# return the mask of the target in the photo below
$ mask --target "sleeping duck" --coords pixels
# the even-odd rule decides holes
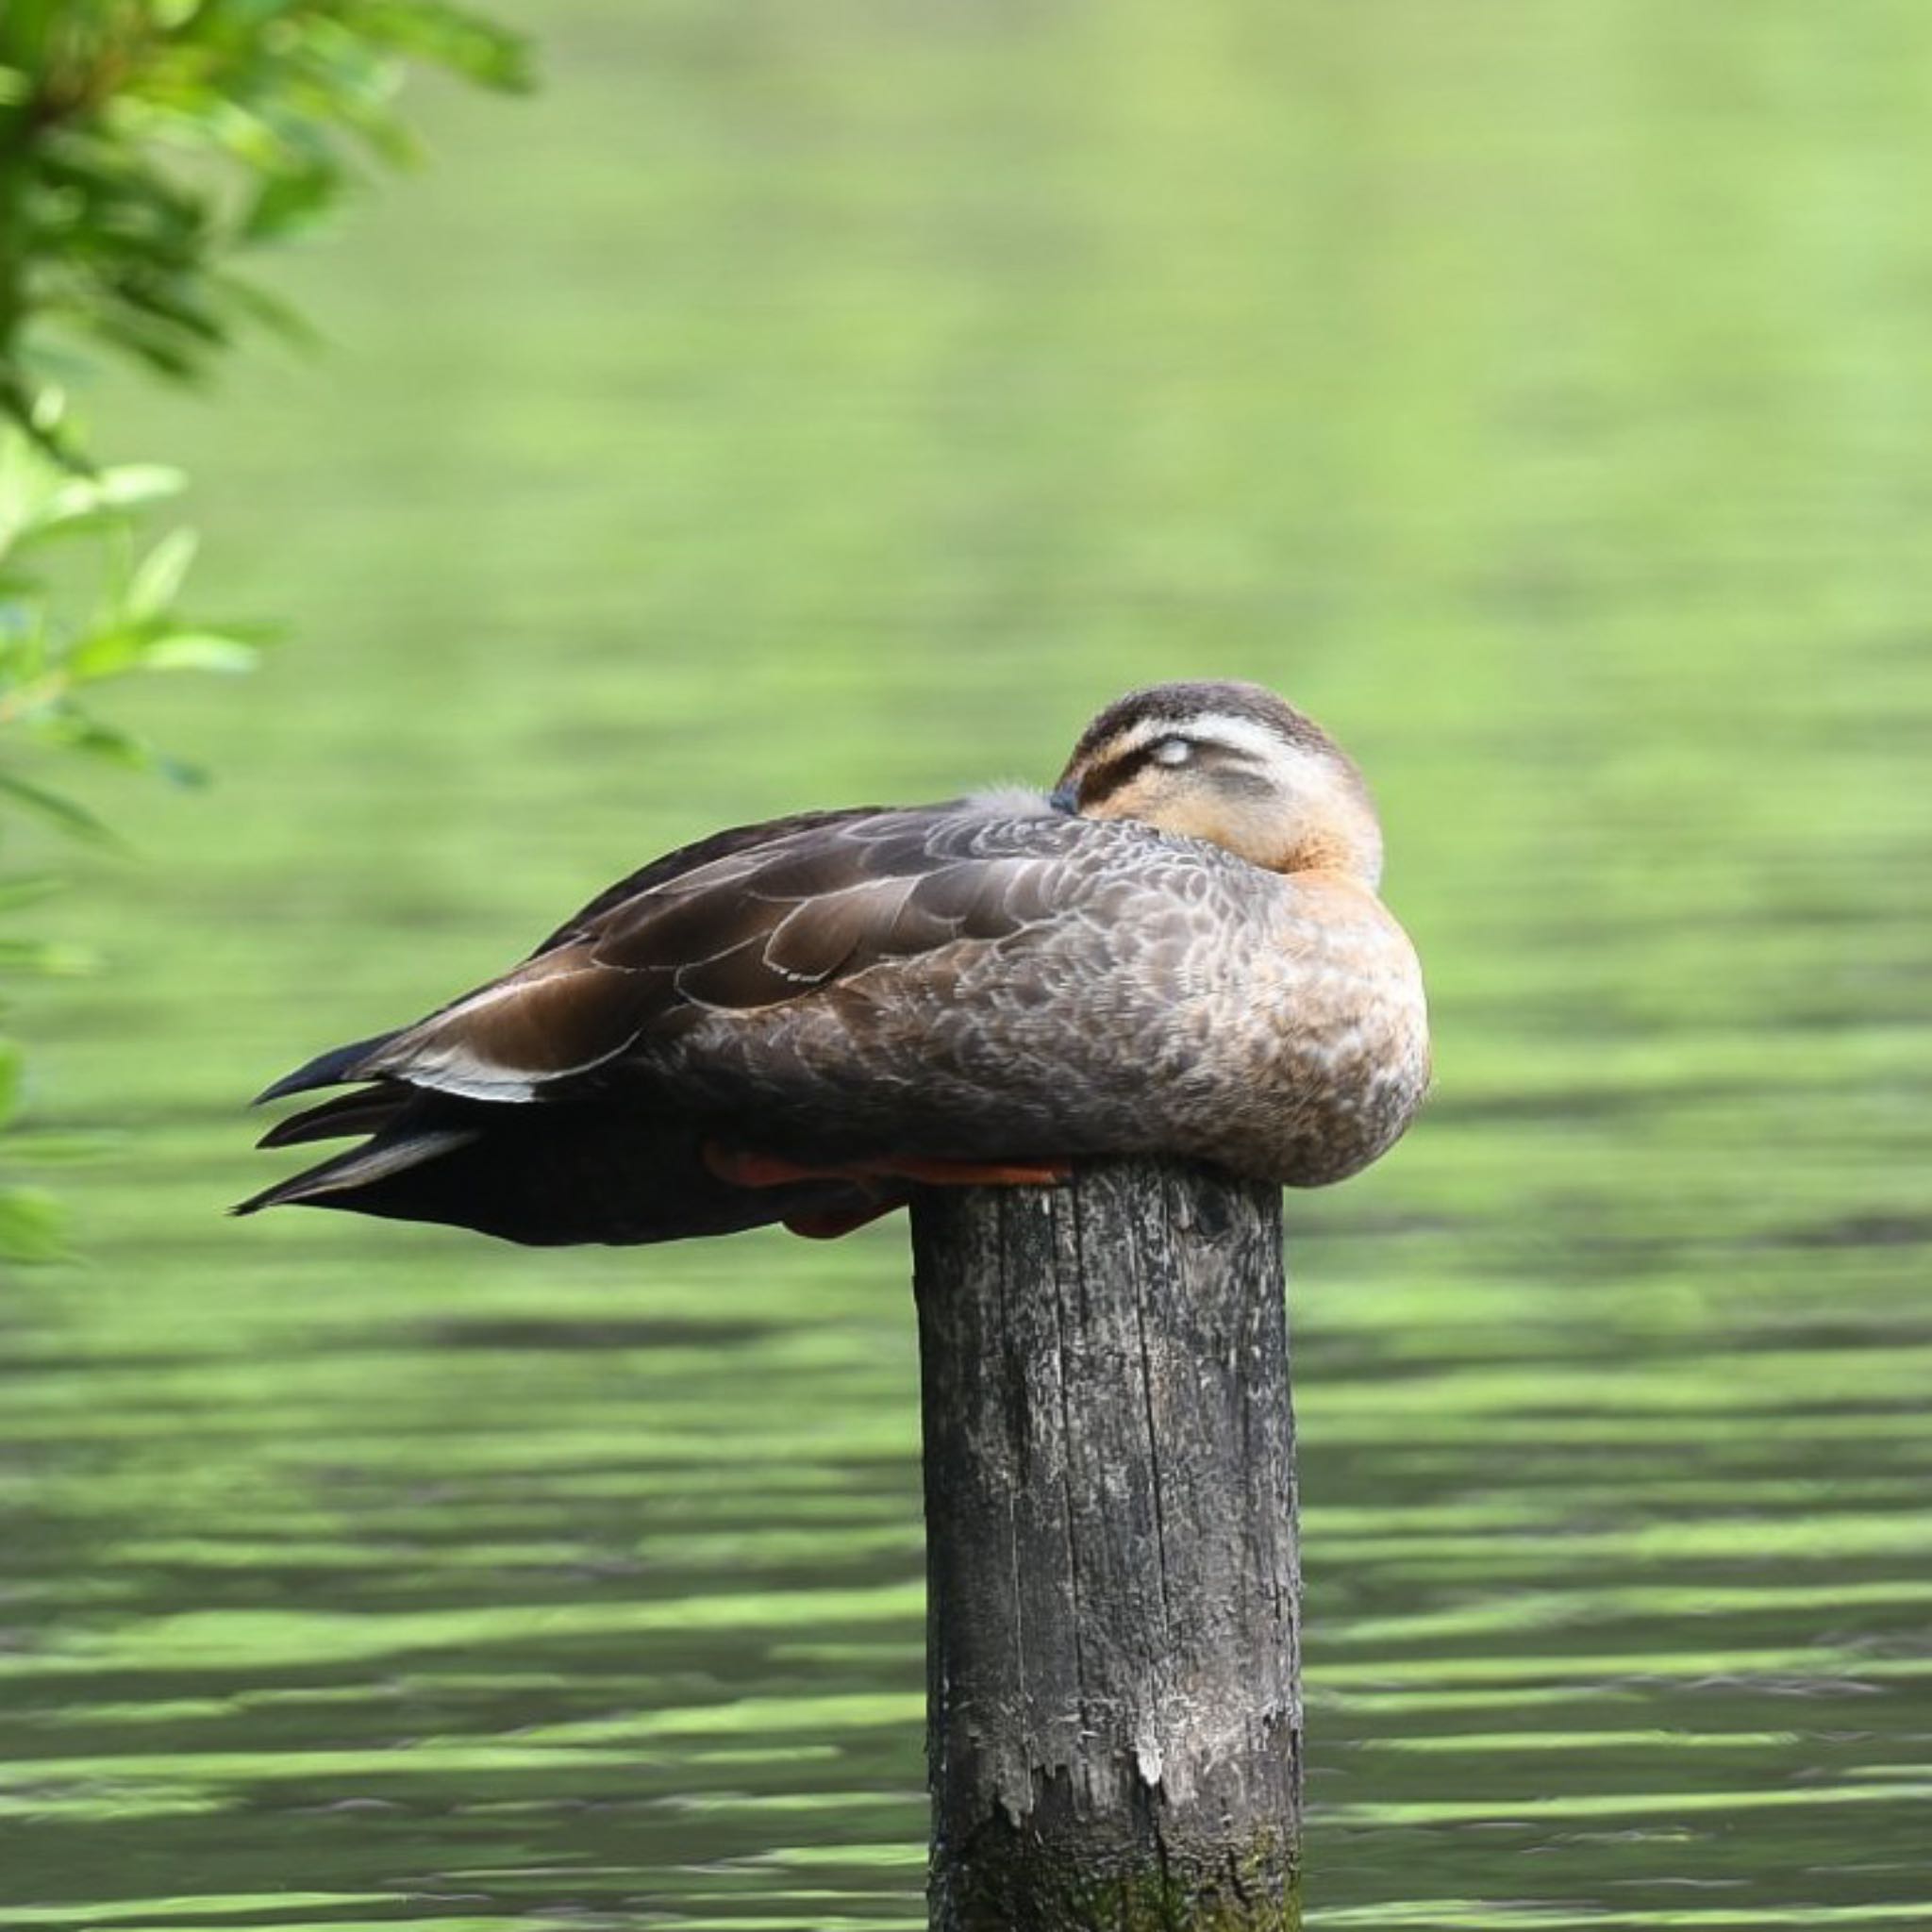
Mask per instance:
[[[409,1025],[326,1052],[268,1089],[262,1100],[353,1083],[274,1127],[265,1147],[357,1136],[359,1144],[257,1194],[236,1212],[291,1203],[456,1224],[525,1243],[648,1242],[778,1223],[806,1235],[836,1235],[905,1203],[917,1185],[1055,1182],[1083,1155],[1169,1153],[1295,1187],[1340,1181],[1381,1155],[1414,1117],[1428,1079],[1427,1017],[1415,951],[1377,896],[1383,842],[1369,793],[1354,763],[1310,721],[1264,688],[1184,682],[1131,692],[1091,724],[1052,791],[1004,790],[932,806],[816,811],[722,832],[657,859],[592,900],[511,971]]]

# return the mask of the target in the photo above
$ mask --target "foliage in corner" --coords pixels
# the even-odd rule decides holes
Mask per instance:
[[[251,251],[309,231],[384,166],[411,161],[416,146],[395,98],[412,64],[429,64],[493,88],[523,89],[530,77],[523,41],[464,8],[436,0],[0,0],[0,837],[25,814],[84,840],[108,836],[58,780],[66,760],[90,757],[184,776],[177,767],[98,711],[99,689],[116,679],[163,671],[240,671],[253,661],[255,640],[185,616],[180,598],[196,542],[189,529],[149,532],[152,507],[182,487],[179,473],[158,466],[96,467],[68,408],[68,391],[102,350],[170,380],[200,377],[240,335],[258,326],[303,337],[301,319],[235,268]],[[0,1258],[40,1258],[59,1250],[58,1218],[38,1191],[0,1183]],[[16,1151],[30,1151],[12,1126],[21,1091],[21,1049],[0,1038],[0,1124]],[[70,971],[75,962],[27,940],[0,941],[0,972]],[[0,911],[10,917],[56,881],[0,878]]]

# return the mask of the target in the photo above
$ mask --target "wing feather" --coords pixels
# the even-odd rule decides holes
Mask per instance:
[[[907,881],[891,880],[845,888],[787,907],[766,942],[762,956],[764,963],[795,991],[822,983],[848,969],[855,957],[870,944],[884,924],[894,921],[912,891]]]
[[[655,862],[590,904],[519,967],[346,1062],[328,1056],[311,1066],[358,1079],[379,1077],[476,1099],[522,1102],[562,1093],[621,1058],[648,1066],[654,1041],[670,1043],[707,1016],[747,1014],[805,1000],[878,969],[915,960],[929,988],[949,984],[960,950],[997,944],[1062,916],[1098,871],[1118,862],[1129,827],[1019,809],[1005,800],[958,802],[927,808],[821,814],[728,832]]]

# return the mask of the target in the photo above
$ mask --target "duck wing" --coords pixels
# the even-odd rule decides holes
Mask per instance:
[[[810,811],[721,831],[663,855],[608,887],[582,908],[533,950],[532,958],[594,933],[603,921],[622,908],[720,860],[733,858],[776,842],[880,814],[881,808],[863,807]]]
[[[1100,829],[1027,794],[1024,810],[1003,799],[998,813],[970,800],[905,810],[863,808],[735,828],[658,860],[590,902],[515,969],[409,1026],[323,1054],[266,1091],[263,1099],[345,1082],[378,1080],[492,1103],[578,1097],[641,1048],[675,1040],[711,1015],[747,1013],[802,1000],[885,962],[942,954],[958,943],[1002,940],[1054,914],[1083,841]],[[356,1130],[354,1109],[318,1114],[313,1131]]]
[[[868,1205],[863,1191],[743,1189],[720,1179],[703,1156],[708,1139],[814,1161],[897,1153],[951,1158],[1055,1157],[1143,1143],[1151,1095],[1186,1085],[1195,1046],[1172,1020],[1224,946],[1252,869],[1219,850],[1129,821],[1095,822],[1062,813],[1036,793],[910,809],[866,809],[736,829],[658,861],[591,902],[514,970],[408,1027],[323,1055],[270,1091],[272,1094],[350,1081],[374,1083],[281,1122],[267,1145],[367,1134],[363,1144],[262,1191],[239,1211],[291,1202],[468,1225],[523,1241],[657,1241],[784,1219],[846,1219]]]

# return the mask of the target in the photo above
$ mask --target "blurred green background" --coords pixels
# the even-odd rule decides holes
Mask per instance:
[[[523,1254],[449,1233],[295,1214],[230,1225],[218,1209],[265,1178],[241,1102],[311,1050],[412,1016],[502,966],[610,876],[711,826],[814,804],[916,798],[1055,770],[1088,715],[1138,681],[1257,677],[1310,709],[1362,759],[1385,808],[1391,900],[1424,951],[1439,1026],[1439,1093],[1410,1140],[1361,1181],[1289,1202],[1308,1575],[1309,1924],[1329,1928],[1921,1926],[1932,1922],[1932,14],[1907,1],[1721,0],[885,4],[561,0],[501,14],[541,37],[547,86],[527,104],[423,90],[436,165],[276,275],[331,339],[319,362],[259,349],[203,400],[98,385],[87,404],[110,455],[175,457],[196,476],[206,601],[295,626],[256,677],[131,695],[127,717],[220,778],[208,794],[98,785],[142,856],[100,861],[55,919],[107,969],[32,996],[40,1118],[117,1131],[108,1155],[63,1176],[85,1260],[10,1278],[0,1322],[0,1481],[9,1511],[0,1617],[0,1926],[917,1927],[924,1825],[916,1367],[903,1228],[817,1248],[774,1236],[635,1253]]]

